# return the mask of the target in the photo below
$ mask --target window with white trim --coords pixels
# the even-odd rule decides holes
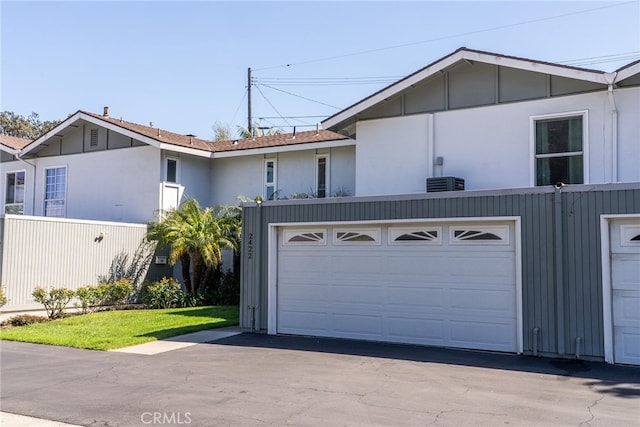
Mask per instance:
[[[165,158],[165,181],[167,182],[178,183],[178,159],[169,157]]]
[[[327,230],[325,229],[311,229],[307,230],[284,230],[284,245],[326,245],[327,239],[326,240]]]
[[[276,196],[276,182],[277,164],[275,159],[268,159],[264,161],[264,191],[263,195],[266,200],[273,200]]]
[[[66,165],[61,167],[49,168],[45,169],[45,187],[44,210],[44,215],[51,217],[65,217],[66,209],[66,183],[67,169]]]
[[[24,171],[19,171],[7,172],[6,177],[5,208],[4,212],[8,214],[17,214],[21,215],[24,214],[24,206],[25,186],[26,172]]]
[[[328,154],[316,155],[316,193],[318,198],[325,198],[328,196],[329,182],[329,156]]]
[[[381,242],[380,238],[381,234],[380,228],[365,228],[361,229],[333,229],[333,245],[379,245]]]
[[[389,227],[388,231],[389,241],[389,245],[423,245],[427,244],[432,245],[440,245],[442,242],[442,231],[440,227]]]
[[[574,115],[576,116],[554,117],[534,121],[535,143],[535,182],[537,186],[553,185],[557,183],[572,184],[584,184],[584,125],[586,120],[585,115]]]

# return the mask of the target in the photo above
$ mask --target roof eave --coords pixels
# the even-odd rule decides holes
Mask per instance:
[[[323,128],[335,131],[334,127],[342,122],[346,122],[352,117],[361,112],[438,73],[443,71],[460,61],[474,61],[535,72],[588,81],[605,85],[612,81],[612,74],[596,71],[541,62],[462,48],[408,76],[372,95],[322,121]]]

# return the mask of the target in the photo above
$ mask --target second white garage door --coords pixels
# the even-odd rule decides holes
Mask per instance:
[[[346,226],[282,227],[278,234],[277,279],[277,333],[347,338],[514,352],[518,351],[517,324],[516,259],[513,222],[476,222],[468,223],[352,225]]]

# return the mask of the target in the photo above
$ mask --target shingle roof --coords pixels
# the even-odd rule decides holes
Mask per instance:
[[[213,142],[188,135],[179,134],[155,127],[147,126],[114,118],[83,111],[79,112],[95,118],[112,124],[122,128],[150,138],[159,142],[206,151],[213,151]]]
[[[32,142],[32,140],[23,138],[5,135],[0,135],[0,144],[1,144],[10,148],[18,150],[23,148]]]
[[[296,134],[288,133],[253,138],[249,138],[234,140],[229,140],[213,142],[214,150],[216,152],[247,150],[273,147],[288,146],[302,144],[340,140],[348,139],[348,137],[326,130],[296,132]]]
[[[134,123],[111,117],[107,117],[93,113],[81,111],[82,113],[137,133],[160,142],[212,152],[236,151],[303,144],[348,139],[348,137],[326,130],[296,132],[296,134],[288,133],[266,136],[233,140],[212,141],[175,133],[166,130]]]

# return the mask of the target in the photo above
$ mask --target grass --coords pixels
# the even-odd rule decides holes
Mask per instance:
[[[124,310],[106,311],[83,315],[73,316],[48,322],[0,330],[0,339],[99,350],[109,350],[148,342],[207,329],[237,325],[239,320],[239,311],[237,306],[209,306],[205,307],[150,310]]]

